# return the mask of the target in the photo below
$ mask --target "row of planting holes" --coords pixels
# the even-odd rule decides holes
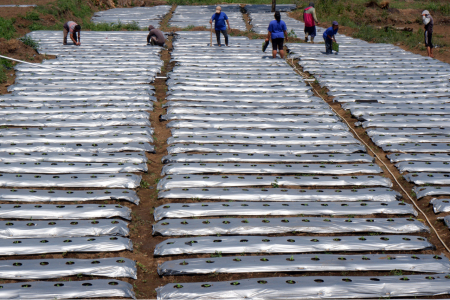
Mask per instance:
[[[4,226],[14,226],[14,223],[10,222],[8,222],[4,224],[6,225]],[[98,222],[100,221],[91,221],[90,223],[95,225],[100,223]],[[56,222],[50,222],[47,224],[51,226],[56,225]],[[27,226],[36,226],[36,224],[34,223],[27,223]],[[78,225],[78,222],[74,221],[69,224],[71,225]],[[117,224],[120,222],[116,221],[111,221],[111,224]]]
[[[286,258],[286,261],[295,261],[295,258],[292,256],[288,258]],[[320,258],[316,256],[316,257],[311,258],[312,261],[320,261]],[[338,257],[337,259],[341,261],[345,261],[348,260],[344,257]],[[436,255],[432,257],[437,260],[441,260],[443,258]],[[260,261],[266,262],[271,261],[267,258],[261,258]],[[234,258],[233,261],[237,262],[241,262],[243,260],[239,258]],[[371,260],[370,258],[363,256],[361,259],[365,261]],[[179,265],[189,265],[189,263],[185,261],[179,263]],[[410,257],[416,260],[420,259],[420,258],[414,255]],[[205,263],[214,263],[215,261],[210,260],[206,260]],[[386,259],[390,260],[394,260],[397,258],[393,257],[389,257]]]
[[[364,221],[372,223],[376,221],[373,219],[367,219]],[[260,222],[266,223],[270,223],[270,220],[266,219],[264,219]],[[289,219],[282,219],[281,222],[285,223],[289,223]],[[179,223],[183,225],[187,225],[190,224],[186,221],[183,221]],[[241,223],[248,223],[250,222],[246,219],[241,221]],[[167,222],[162,222],[161,225],[168,225],[171,223]],[[344,219],[334,219],[334,222],[342,222],[340,221]],[[232,222],[228,221],[224,221],[221,223],[225,224],[229,224]],[[310,220],[306,219],[302,219],[302,222],[310,222]],[[208,224],[211,222],[207,220],[202,222],[204,224]],[[410,218],[405,220],[410,221],[412,222],[416,220],[414,219]],[[331,222],[331,220],[329,219],[323,219],[324,222]],[[354,222],[350,219],[347,219],[343,221],[346,222]],[[390,222],[394,222],[394,219],[387,219],[386,221]],[[359,220],[363,220],[361,219],[356,219]]]
[[[198,242],[194,240],[192,241],[186,242],[187,245],[192,245],[190,244],[198,243]],[[389,238],[383,237],[381,237],[380,240],[387,241],[389,240]],[[333,238],[333,241],[339,242],[342,239],[338,238]],[[401,239],[405,241],[411,241],[411,239],[405,237]],[[362,237],[361,237],[357,239],[363,241],[367,240],[366,238]],[[422,241],[426,241],[426,239],[424,238],[417,238],[417,240]],[[270,239],[263,239],[262,242],[270,242]],[[250,241],[243,239],[239,241],[243,243]],[[295,240],[293,239],[288,239],[287,242],[295,242]],[[312,239],[311,242],[319,242],[319,240],[317,239]],[[215,240],[212,242],[222,242],[222,240]],[[174,244],[174,242],[167,242],[167,244]]]
[[[399,280],[404,281],[409,281],[410,279],[405,276],[400,278],[399,279]],[[348,278],[347,278],[340,279],[344,282],[352,282],[352,279]],[[297,282],[293,280],[287,280],[286,283],[289,284],[296,284]],[[318,283],[322,283],[325,281],[322,279],[315,279],[314,282]],[[264,280],[260,280],[256,283],[263,284],[267,284],[268,282]],[[425,279],[429,280],[433,280],[436,278],[431,276],[426,276]],[[204,284],[200,286],[206,288],[213,286],[210,284]],[[236,286],[241,284],[238,282],[231,282],[230,285]],[[183,286],[179,284],[172,286],[175,288],[180,289],[178,288],[183,288]],[[380,281],[380,279],[376,278],[371,278],[368,280],[375,281]],[[450,275],[446,275],[445,277],[446,279],[450,279]]]
[[[376,205],[387,206],[390,204],[384,203],[370,203],[370,205],[371,205],[375,206]],[[324,206],[325,207],[330,205],[326,203],[325,203],[321,203],[320,206]],[[360,203],[359,205],[361,206],[365,206],[369,205],[368,203]],[[405,206],[406,204],[401,202],[397,203],[397,204],[401,206]],[[299,205],[304,206],[309,206],[309,204],[307,203],[302,203]],[[340,206],[344,207],[349,206],[349,204],[340,204]],[[167,205],[162,207],[165,209],[171,208],[170,207],[170,205]],[[267,207],[272,206],[269,204],[263,204],[261,205]],[[203,207],[207,207],[210,205],[206,204],[202,204],[201,206]],[[222,206],[227,207],[231,206],[228,204],[222,204]],[[241,206],[245,207],[250,205],[246,204],[241,204],[240,206]],[[186,205],[182,205],[182,207],[190,207],[190,205],[184,204]],[[280,204],[283,206],[291,206],[288,204]],[[254,206],[259,205],[261,204],[257,204],[252,203]],[[449,202],[447,200],[447,202],[443,201],[445,203]],[[318,202],[317,205],[319,204]]]

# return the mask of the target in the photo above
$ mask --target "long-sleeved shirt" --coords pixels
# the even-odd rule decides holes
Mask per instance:
[[[319,22],[317,18],[315,8],[311,6],[312,7],[307,7],[304,11],[304,18],[305,24],[307,20],[305,19],[308,19],[308,16],[305,16],[305,14],[311,14],[313,18],[313,20],[317,23]],[[309,26],[307,27],[312,27],[308,25],[310,25],[311,24],[306,24]],[[316,24],[312,24],[313,27]]]
[[[433,20],[432,16],[428,14],[429,15],[423,16],[423,22],[425,26],[425,30],[429,32],[429,33],[433,33],[434,20]]]

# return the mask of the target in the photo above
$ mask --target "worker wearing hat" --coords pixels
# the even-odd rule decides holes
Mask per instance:
[[[228,29],[231,30],[227,15],[223,12],[221,11],[221,7],[217,5],[215,14],[212,15],[210,22],[211,25],[214,20],[215,22],[215,30],[217,41],[219,47],[221,46],[220,35],[221,32],[224,36],[225,40],[225,45],[229,47],[227,29],[226,24],[228,25]]]
[[[332,43],[334,42],[336,43],[335,35],[337,34],[339,28],[338,23],[337,21],[333,21],[332,24],[332,26],[325,30],[323,34],[323,37],[325,42],[326,50],[326,54],[332,54]]]
[[[433,50],[432,37],[433,31],[434,21],[428,10],[424,10],[422,13],[423,22],[425,31],[424,35],[425,39],[425,45],[427,48],[428,56],[432,58],[434,58],[432,48]]]

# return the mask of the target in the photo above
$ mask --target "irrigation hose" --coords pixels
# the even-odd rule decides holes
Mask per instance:
[[[393,174],[390,169],[383,161],[375,152],[359,135],[351,126],[336,110],[329,106],[333,112],[343,120],[354,134],[374,155],[384,166],[398,185],[411,201],[416,209],[424,216],[428,224],[435,232],[437,237],[446,250],[450,253],[450,249],[443,240],[424,212],[420,208],[415,201],[409,194],[402,185]],[[294,69],[296,71],[305,79],[307,78],[306,74],[299,70],[295,65],[291,57],[291,62],[287,61]],[[312,85],[310,81],[306,81],[313,89],[316,93],[322,100],[326,102],[326,101],[316,89]]]
[[[83,75],[87,75],[89,74],[79,73],[81,72],[70,71],[62,69],[55,68],[40,64],[32,63],[31,63],[24,61],[8,57],[1,55],[0,54],[0,58],[8,59],[9,60],[26,64],[33,65],[33,66],[45,68],[54,70],[59,71],[71,73]]]

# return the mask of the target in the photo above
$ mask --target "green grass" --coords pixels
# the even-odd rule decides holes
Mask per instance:
[[[13,25],[15,20],[13,19],[5,19],[1,17],[0,18],[0,38],[4,38],[8,40],[14,37],[16,31],[15,30],[14,25]]]
[[[26,45],[30,46],[31,47],[35,50],[37,51],[39,47],[39,42],[38,42],[34,40],[30,37],[29,36],[25,36],[21,38],[20,37],[20,42],[21,41]]]
[[[5,83],[7,80],[6,68],[12,68],[13,66],[12,62],[9,60],[5,60],[7,59],[0,58],[0,83]]]
[[[319,20],[321,21],[321,26],[326,27],[331,26],[331,22],[335,20],[341,25],[355,29],[352,36],[366,41],[378,43],[387,43],[394,44],[401,43],[411,48],[418,48],[424,51],[423,42],[423,29],[413,32],[398,31],[390,29],[379,29],[368,24],[364,14],[366,9],[365,4],[368,0],[357,0],[344,2],[342,1],[337,2],[333,0],[317,1],[315,6]],[[438,10],[443,14],[450,10],[450,4],[441,4],[429,2],[420,6],[424,9],[428,9],[433,12]],[[442,47],[448,46],[443,40],[436,37],[434,43]],[[299,1],[299,7],[306,7],[310,1]],[[381,19],[386,19],[388,16],[388,12],[384,10],[381,15]],[[391,4],[403,3],[402,1],[392,0]],[[415,1],[412,6],[417,4]]]
[[[125,29],[131,31],[137,31],[142,30],[139,26],[137,22],[133,22],[128,24],[124,24],[120,22],[118,23],[101,23],[95,24],[91,22],[84,22],[82,29],[96,31],[119,31],[123,29]]]

